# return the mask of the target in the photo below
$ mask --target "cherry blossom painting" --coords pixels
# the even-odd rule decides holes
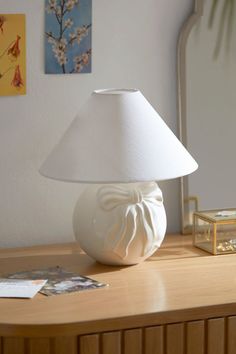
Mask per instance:
[[[92,55],[91,42],[92,14],[92,0],[45,0],[45,72],[48,74],[62,74],[85,73],[91,73],[91,53]]]
[[[26,93],[26,50],[25,27],[25,14],[0,14],[0,96],[23,95]]]

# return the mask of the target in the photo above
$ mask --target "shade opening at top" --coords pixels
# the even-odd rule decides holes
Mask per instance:
[[[94,90],[93,94],[94,93],[97,94],[112,95],[132,93],[135,93],[139,91],[140,90],[134,89],[117,89],[113,88],[111,89],[104,89]]]

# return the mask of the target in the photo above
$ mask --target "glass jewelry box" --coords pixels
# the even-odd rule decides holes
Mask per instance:
[[[193,242],[195,246],[208,252],[214,255],[217,255],[231,253],[236,253],[236,209],[219,210],[198,211],[193,214]]]

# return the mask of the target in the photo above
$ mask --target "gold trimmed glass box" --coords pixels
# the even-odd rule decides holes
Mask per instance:
[[[198,211],[193,214],[193,241],[195,246],[208,252],[212,254],[217,255],[231,253],[236,253],[236,209],[229,209],[225,210],[218,210]]]

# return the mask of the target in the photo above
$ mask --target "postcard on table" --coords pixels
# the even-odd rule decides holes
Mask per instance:
[[[47,280],[40,280],[42,279],[34,280],[9,279],[1,278],[0,279],[0,297],[9,298],[31,298],[35,296],[47,282]]]
[[[11,274],[7,274],[7,278],[14,279],[46,279],[48,280],[46,284],[40,291],[43,294],[48,296],[52,295],[56,295],[92,289],[102,288],[108,286],[108,285],[87,277],[74,272],[69,271],[58,266],[44,269],[36,269],[28,271],[24,271]]]

